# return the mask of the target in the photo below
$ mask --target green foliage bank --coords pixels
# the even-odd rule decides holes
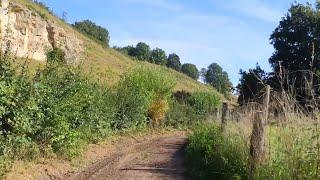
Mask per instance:
[[[190,96],[192,103],[186,101],[179,103],[172,96],[173,89],[175,82],[160,68],[137,67],[123,76],[117,85],[109,87],[102,82],[96,82],[81,73],[82,66],[66,65],[64,55],[61,50],[55,49],[47,53],[48,59],[45,66],[36,70],[35,75],[31,77],[26,66],[15,66],[11,64],[14,60],[9,53],[0,54],[0,168],[2,173],[7,166],[9,161],[16,160],[30,160],[38,157],[56,154],[63,157],[72,158],[78,155],[86,144],[96,142],[118,131],[141,128],[145,128],[153,122],[157,122],[156,126],[163,125],[173,127],[187,126],[204,116],[205,112],[199,116],[197,110],[200,106],[208,110],[219,104],[220,96],[215,93],[208,94],[202,98],[197,98],[197,93]]]

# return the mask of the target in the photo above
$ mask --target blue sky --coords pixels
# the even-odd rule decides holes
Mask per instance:
[[[197,65],[199,69],[207,66],[213,62],[220,64],[228,73],[234,85],[238,84],[240,69],[246,70],[249,68],[254,67],[257,62],[266,70],[270,70],[268,59],[272,54],[273,48],[269,43],[269,37],[294,0],[90,0],[58,0],[43,0],[49,6],[58,14],[62,14],[63,11],[67,12],[68,21],[73,22],[79,20],[90,19],[109,30],[111,38],[111,46],[115,45],[119,46],[134,45],[138,42],[143,41],[150,45],[152,48],[159,47],[163,49],[168,53],[176,53],[180,56],[182,63],[192,63]],[[298,2],[305,3],[307,0],[298,0]]]

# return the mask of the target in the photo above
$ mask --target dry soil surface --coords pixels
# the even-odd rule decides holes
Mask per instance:
[[[117,151],[94,164],[75,174],[69,176],[67,179],[74,180],[102,180],[106,179],[117,180],[142,180],[149,179],[153,180],[164,179],[185,179],[184,153],[184,150],[186,142],[186,138],[183,136],[172,135],[174,136],[161,137],[137,143],[128,147],[121,146],[117,147]]]

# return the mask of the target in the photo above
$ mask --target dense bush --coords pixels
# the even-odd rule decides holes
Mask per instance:
[[[153,63],[160,65],[165,65],[167,60],[167,56],[164,50],[160,49],[161,48],[158,48],[154,49],[151,51],[150,62]]]
[[[181,66],[180,57],[176,54],[172,53],[174,54],[170,54],[168,57],[166,66],[173,69],[177,71],[180,71],[181,70]]]
[[[100,87],[96,84],[91,83],[73,68],[53,64],[51,65],[36,76],[35,81],[34,97],[36,97],[38,105],[40,116],[38,119],[39,127],[40,127],[38,131],[34,131],[36,135],[36,138],[40,140],[42,144],[50,144],[54,151],[54,152],[67,151],[71,151],[79,145],[81,141],[93,140],[98,137],[102,137],[109,133],[111,119],[113,119],[114,112],[110,103],[110,93],[106,87]]]
[[[186,158],[187,162],[188,172],[192,179],[247,179],[247,170],[246,168],[248,149],[245,142],[239,137],[226,137],[221,133],[220,128],[214,125],[207,125],[201,125],[195,129],[194,134],[188,138],[188,145],[186,149]]]
[[[148,68],[140,67],[135,69],[131,72],[125,75],[120,81],[117,88],[117,111],[118,109],[117,118],[113,122],[113,128],[115,129],[128,128],[134,126],[145,126],[149,121],[148,117],[149,111],[153,106],[154,108],[154,103],[158,103],[164,99],[163,106],[158,108],[166,109],[167,105],[167,100],[170,96],[174,86],[174,81],[170,77],[166,76],[164,72],[156,68]],[[156,118],[151,120],[157,120]]]
[[[213,109],[218,108],[221,104],[221,97],[218,93],[212,92],[197,92],[191,93],[184,91],[178,91],[173,94],[170,104],[170,109],[167,114],[166,119],[166,125],[172,127],[178,128],[179,127],[186,127],[191,126],[199,122],[203,122],[212,115]]]
[[[97,25],[93,22],[89,20],[83,20],[85,21],[75,22],[72,26],[80,32],[86,35],[95,40],[101,44],[107,47],[109,47],[109,41],[110,39],[108,30],[103,27]]]
[[[166,116],[166,119],[165,124],[167,127],[180,128],[187,127],[205,119],[205,117],[200,115],[195,114],[192,108],[189,106],[183,103],[179,102],[175,99],[172,99],[169,104],[169,110]]]
[[[130,55],[141,61],[149,61],[150,57],[150,49],[149,45],[145,44],[147,43],[139,42],[136,46],[134,51]]]
[[[183,64],[181,68],[181,72],[194,79],[197,80],[199,79],[199,71],[195,65],[194,64],[186,63],[187,64]]]
[[[36,77],[30,78],[23,70],[27,67],[20,67],[14,68],[10,63],[9,55],[1,55],[0,60],[0,130],[1,142],[0,154],[6,157],[18,159],[23,158],[31,158],[45,151],[50,151],[64,154],[68,156],[75,156],[79,150],[79,147],[82,143],[94,140],[106,136],[110,131],[110,123],[115,113],[110,99],[111,94],[106,87],[100,87],[86,78],[75,68],[60,63],[62,60],[48,62],[45,68],[37,70]],[[57,50],[47,53],[54,57],[60,57]]]
[[[212,112],[214,108],[216,108],[220,106],[222,102],[221,96],[217,93],[207,91],[209,92],[197,92],[193,93],[190,97],[187,98],[187,102],[189,106],[191,106],[195,114],[206,114]]]

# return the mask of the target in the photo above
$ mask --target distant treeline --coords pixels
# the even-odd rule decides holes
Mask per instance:
[[[232,90],[232,85],[230,81],[227,73],[216,63],[210,64],[207,68],[203,68],[199,70],[196,65],[189,63],[182,64],[179,55],[172,53],[167,55],[165,51],[160,48],[151,49],[149,45],[143,42],[139,42],[136,46],[116,47],[112,47],[120,52],[129,56],[133,59],[141,61],[147,61],[159,65],[165,66],[172,69],[185,74],[195,80],[199,80],[200,76],[204,83],[214,87],[216,89],[221,93],[225,95],[229,95]],[[81,21],[77,21],[70,25],[75,29],[89,38],[109,49],[110,37],[109,31],[105,27],[98,25],[94,22],[90,20],[83,20]],[[37,0],[32,1],[37,4],[44,9],[46,9],[50,14],[55,15],[52,9],[47,6],[44,2]],[[57,17],[66,23],[66,18],[67,12],[63,12],[62,17]]]
[[[320,4],[318,1],[315,6],[311,5],[310,3],[304,4],[295,3],[291,6],[286,15],[282,19],[279,24],[270,36],[270,40],[275,50],[273,54],[269,59],[269,62],[272,68],[272,72],[268,73],[266,72],[258,65],[254,68],[247,71],[240,71],[241,79],[237,88],[239,95],[239,104],[245,104],[249,102],[258,100],[263,92],[263,88],[266,84],[271,85],[274,91],[290,93],[299,103],[305,107],[313,107],[319,103],[320,91],[320,32]]]
[[[135,47],[133,46],[119,47],[115,47],[113,48],[137,60],[144,61],[148,61],[148,62],[160,65],[166,66],[175,70],[183,73],[196,80],[199,79],[200,73],[197,67],[193,64],[187,63],[182,65],[180,59],[178,55],[174,53],[167,55],[165,51],[159,48],[151,49],[149,45],[143,42],[139,42]]]
[[[160,65],[165,66],[172,69],[182,73],[196,80],[197,80],[201,77],[202,81],[207,84],[212,86],[216,89],[221,93],[225,95],[230,95],[232,88],[232,84],[229,79],[227,72],[222,69],[221,66],[216,63],[213,63],[208,66],[208,68],[202,68],[201,71],[193,64],[189,63],[181,64],[180,58],[178,54],[173,53],[168,55],[165,51],[159,48],[151,49],[149,45],[143,42],[139,42],[136,46],[112,47],[122,53],[127,55],[134,59],[141,61],[148,61],[148,62]]]

